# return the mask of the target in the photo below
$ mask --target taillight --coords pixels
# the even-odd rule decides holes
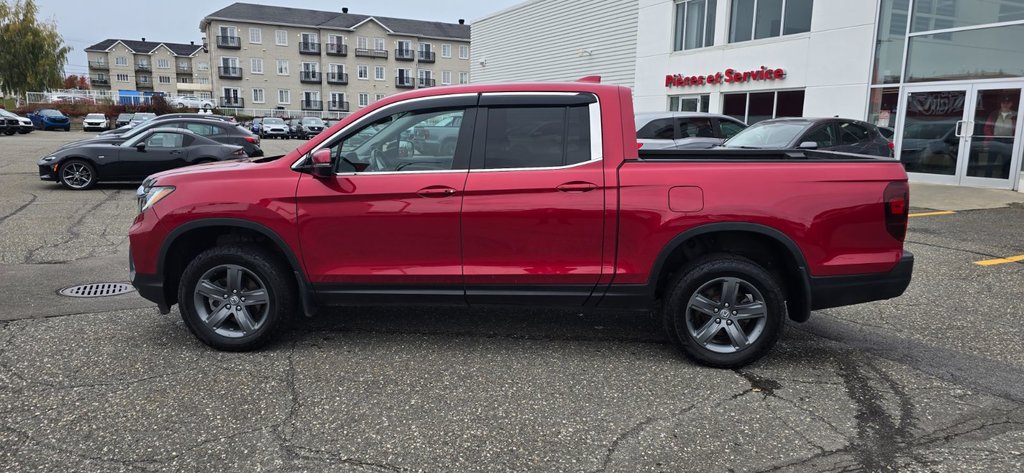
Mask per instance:
[[[887,144],[888,148],[890,151],[894,151],[895,146],[893,141],[888,141]]]
[[[246,141],[253,144],[258,144],[259,142],[257,137],[251,136],[247,136],[245,137],[245,141]]]
[[[232,155],[240,157],[244,157],[247,156],[243,149],[238,149],[233,152]]]
[[[637,149],[642,149],[642,148],[644,144],[641,142],[637,142]]]
[[[905,238],[908,224],[909,204],[909,186],[907,182],[891,182],[886,188],[883,194],[883,198],[885,214],[885,221],[887,230],[896,240],[903,241]]]

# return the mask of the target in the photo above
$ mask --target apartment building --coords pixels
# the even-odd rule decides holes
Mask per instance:
[[[255,110],[299,110],[310,113],[354,111],[386,96],[409,89],[469,82],[470,28],[462,19],[456,24],[353,14],[346,7],[337,12],[236,3],[205,17],[200,24],[214,66],[213,85],[219,107]]]
[[[210,62],[201,45],[146,41],[143,37],[142,40],[108,39],[86,48],[91,84],[94,89],[115,91],[120,97],[145,96],[160,93],[169,96],[194,95],[209,99],[213,97],[212,90]]]

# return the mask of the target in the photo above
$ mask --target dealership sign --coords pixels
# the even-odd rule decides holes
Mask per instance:
[[[665,87],[683,87],[709,85],[727,83],[742,83],[754,81],[765,81],[780,80],[785,78],[786,72],[781,68],[769,68],[761,65],[760,69],[741,71],[730,68],[722,72],[704,75],[693,75],[671,74],[665,76]]]

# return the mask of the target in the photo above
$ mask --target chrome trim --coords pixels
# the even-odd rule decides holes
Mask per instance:
[[[573,96],[587,93],[589,92],[584,92],[544,91],[533,92],[517,91],[511,92],[484,92],[480,94],[483,96],[535,96],[539,95],[558,96]]]
[[[569,165],[554,167],[536,167],[514,168],[488,169],[471,169],[470,173],[493,172],[526,171],[560,170],[573,168],[594,163],[602,160],[599,158],[597,159],[593,159],[579,163]]]
[[[454,94],[434,95],[423,97],[417,97],[392,103],[368,113],[323,140],[307,153],[291,164],[291,169],[295,170],[297,166],[315,152],[323,149],[325,144],[330,142],[354,127],[361,126],[366,119],[375,113],[381,111],[401,105],[416,102],[459,97],[477,96],[480,93],[458,93]]]

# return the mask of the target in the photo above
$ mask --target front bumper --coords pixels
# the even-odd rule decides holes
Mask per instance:
[[[912,277],[914,258],[912,253],[905,250],[901,259],[891,271],[885,273],[845,276],[817,277],[811,277],[810,282],[812,310],[817,310],[857,304],[867,302],[894,298],[902,295],[910,283]]]
[[[143,274],[136,272],[133,259],[129,255],[129,279],[131,283],[142,297],[157,304],[161,314],[166,314],[170,312],[170,308],[167,300],[163,285],[163,279],[160,275]],[[128,253],[131,254],[130,248]]]
[[[40,180],[47,181],[58,181],[58,176],[57,167],[59,167],[59,164],[53,161],[47,162],[41,161],[38,163],[39,175]]]

